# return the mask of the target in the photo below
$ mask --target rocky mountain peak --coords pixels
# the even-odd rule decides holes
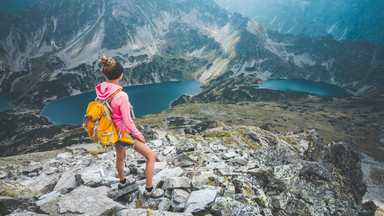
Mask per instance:
[[[343,143],[334,143],[324,144],[316,130],[312,129],[292,133],[276,134],[252,126],[225,126],[222,122],[208,121],[176,133],[148,126],[141,128],[148,139],[148,143],[157,153],[157,161],[155,166],[154,185],[166,191],[165,197],[158,199],[148,199],[142,195],[145,183],[145,159],[133,150],[127,149],[125,174],[136,179],[137,183],[122,190],[117,190],[118,177],[115,168],[115,151],[106,152],[97,150],[96,144],[86,144],[73,146],[54,152],[44,152],[6,158],[1,158],[0,163],[2,168],[0,188],[1,194],[8,198],[0,200],[1,213],[15,215],[29,214],[66,215],[75,212],[94,215],[114,214],[119,215],[138,215],[144,213],[158,215],[193,215],[204,212],[214,215],[269,215],[284,214],[317,215],[337,214],[350,215],[370,215],[372,203],[361,204],[361,198],[365,192],[362,180],[361,170],[359,154]]]

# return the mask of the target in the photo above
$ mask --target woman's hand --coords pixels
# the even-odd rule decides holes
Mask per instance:
[[[145,139],[143,135],[141,135],[140,138],[137,138],[138,140],[144,143],[145,143]]]

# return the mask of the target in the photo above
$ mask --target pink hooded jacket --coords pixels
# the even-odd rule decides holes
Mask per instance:
[[[142,135],[138,130],[135,125],[131,118],[130,111],[131,107],[129,101],[128,94],[122,91],[114,96],[110,103],[113,112],[111,115],[116,128],[120,128],[122,122],[123,120],[124,124],[122,130],[128,133],[132,133],[136,138],[140,138]],[[119,89],[122,89],[122,87],[112,83],[104,82],[96,86],[96,92],[97,96],[100,100],[104,100],[108,99],[111,95]]]

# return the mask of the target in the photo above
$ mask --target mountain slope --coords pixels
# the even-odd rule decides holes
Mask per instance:
[[[1,13],[0,27],[5,30],[0,33],[0,85],[2,93],[18,91],[23,93],[15,102],[18,106],[39,112],[44,105],[59,98],[87,91],[93,90],[96,84],[104,80],[97,61],[102,54],[118,59],[128,72],[123,81],[123,85],[139,84],[190,79],[195,79],[207,85],[207,89],[221,89],[241,85],[255,84],[269,78],[301,78],[322,81],[339,85],[356,94],[383,89],[383,46],[363,41],[348,41],[338,42],[330,38],[310,38],[302,36],[283,35],[265,28],[254,21],[237,14],[230,14],[210,0],[164,0],[160,1],[148,0],[142,1],[136,0],[124,1],[70,0],[57,3],[50,0],[42,0],[33,5],[12,13]]]
[[[235,2],[228,0],[214,0],[220,5],[229,11],[240,13],[253,19],[267,27],[282,33],[303,34],[310,36],[325,36],[329,35],[337,40],[354,39],[370,40],[375,43],[384,44],[384,32],[382,27],[384,26],[384,2],[380,0],[367,1],[363,0],[352,1],[342,0],[329,1],[319,0],[314,0],[310,1],[304,0],[274,0],[270,1],[262,0],[240,0]]]

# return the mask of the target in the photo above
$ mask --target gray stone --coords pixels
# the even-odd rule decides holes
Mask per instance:
[[[53,190],[59,190],[64,188],[69,189],[73,189],[77,187],[78,185],[75,178],[75,175],[76,171],[80,168],[76,167],[72,167],[63,173],[55,186]]]
[[[248,160],[247,160],[243,158],[236,158],[232,161],[237,165],[242,166],[244,166],[248,164]]]
[[[27,212],[21,212],[9,214],[8,216],[49,216],[45,214],[40,214],[33,212],[25,211]]]
[[[212,212],[216,214],[213,215],[230,216],[240,215],[243,216],[261,216],[260,211],[261,210],[257,208],[252,206],[246,205],[233,199],[229,197],[218,197],[215,202],[211,209]]]
[[[175,166],[185,167],[187,166],[191,166],[195,164],[195,161],[190,158],[187,154],[183,153],[182,153],[180,154],[179,154],[176,158],[174,162]]]
[[[78,170],[77,172],[80,176],[81,180],[82,180],[84,185],[91,187],[95,187],[103,185],[105,186],[109,186],[118,182],[120,180],[116,177],[115,172],[115,168],[112,167],[107,164],[94,164],[94,165],[84,168],[86,169]]]
[[[186,202],[189,196],[189,194],[187,191],[180,189],[175,189],[172,191],[172,195],[171,204],[172,208],[177,212],[181,212],[184,210]]]
[[[45,167],[40,171],[43,173],[47,175],[50,175],[56,172],[57,168],[54,168],[50,166],[46,167]]]
[[[231,151],[227,152],[221,154],[223,155],[221,155],[223,159],[227,160],[233,158],[237,156],[237,154],[235,152]]]
[[[169,189],[173,189],[190,188],[191,186],[191,181],[189,178],[185,177],[170,177],[166,178],[163,184],[162,188],[164,191]]]
[[[157,186],[160,181],[164,181],[167,177],[178,177],[184,174],[184,172],[182,168],[178,167],[174,168],[167,168],[160,171],[160,172],[153,176],[153,183],[154,187],[158,187]]]
[[[6,172],[0,171],[0,179],[5,179],[6,178],[8,174]]]
[[[117,213],[116,216],[149,216],[147,215],[156,216],[194,216],[190,213],[176,213],[164,211],[160,211],[147,209],[126,209]]]
[[[204,210],[211,206],[214,202],[216,198],[220,191],[220,189],[213,188],[206,188],[206,189],[195,191],[192,192],[189,197],[186,203],[185,210],[185,212],[192,213],[196,213]]]
[[[121,189],[118,189],[118,182],[117,184],[111,185],[111,189],[109,189],[108,193],[108,197],[114,200],[115,200],[124,195],[137,191],[138,187],[137,184],[133,184],[128,186]]]
[[[29,187],[34,189],[38,194],[42,194],[49,193],[56,184],[59,179],[59,174],[57,173],[51,175],[47,175],[44,173],[42,173],[42,174],[34,178],[31,178],[26,181],[23,181],[19,182],[28,185]]]
[[[24,173],[28,174],[31,173],[35,172],[35,173],[43,169],[43,167],[41,163],[35,162],[31,162],[28,166],[24,168]]]
[[[176,151],[178,155],[179,154],[185,152],[194,151],[196,148],[196,143],[193,142],[189,140],[185,140],[181,141],[176,147]]]
[[[106,215],[111,213],[114,211],[119,211],[126,208],[126,207],[114,201],[106,196],[108,189],[107,187],[91,188],[84,186],[80,186],[72,191],[71,193],[62,196],[43,205],[41,209],[43,212],[52,215],[63,215],[77,213],[75,214],[96,215]]]
[[[175,153],[175,151],[176,147],[174,146],[166,146],[163,151],[163,154],[166,155],[170,154],[171,153]]]
[[[162,170],[166,168],[167,167],[167,163],[165,162],[156,162],[155,164],[154,171],[154,175],[155,175],[161,171]]]
[[[161,198],[161,200],[158,206],[158,210],[161,211],[168,211],[170,209],[171,205],[171,200],[166,198]]]
[[[203,189],[207,187],[207,184],[209,177],[217,176],[212,172],[204,172],[199,175],[195,176],[193,176],[192,182],[192,186],[197,189]]]
[[[167,134],[166,136],[167,140],[172,144],[170,145],[176,145],[178,143],[178,139],[174,136],[170,134]]]
[[[66,153],[60,153],[56,156],[56,160],[58,161],[62,161],[71,159],[73,158],[73,154],[68,152],[64,152]]]
[[[156,198],[158,199],[147,197],[146,198],[143,194],[145,190],[145,186],[139,186],[138,189],[139,200],[141,204],[141,207],[145,208],[158,209],[159,204],[162,202],[162,199]]]
[[[58,198],[63,195],[67,193],[67,190],[64,188],[60,190],[56,190],[46,194],[42,195],[36,203],[37,206],[41,207],[47,203]]]

